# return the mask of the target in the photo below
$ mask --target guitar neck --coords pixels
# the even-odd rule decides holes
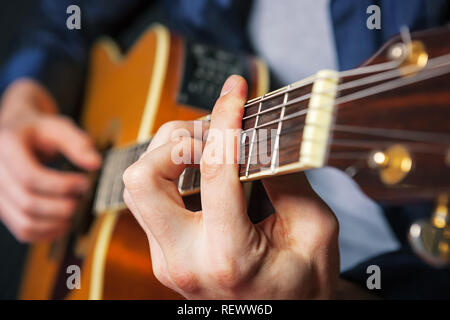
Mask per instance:
[[[326,159],[328,139],[333,116],[334,102],[337,90],[338,77],[336,72],[325,70],[313,76],[251,100],[245,104],[240,141],[239,177],[241,181],[247,181],[314,168],[322,167]],[[178,187],[182,196],[198,192],[200,185],[200,175],[197,169],[188,168],[181,176],[178,182]]]
[[[331,123],[334,100],[337,82],[337,74],[332,71],[321,71],[317,75],[295,83],[248,101],[245,106],[240,141],[239,177],[243,182],[273,175],[303,170],[309,168],[322,166],[325,159],[328,127]],[[101,173],[95,201],[95,211],[100,212],[110,209],[119,209],[124,208],[122,175],[126,168],[136,161],[148,146],[150,141],[125,148],[110,150],[105,157],[104,166]],[[200,183],[200,172],[193,168],[187,168],[179,178],[177,183],[181,194],[188,195],[199,191]]]
[[[349,102],[391,90],[399,86],[406,86],[448,73],[448,69],[443,69],[439,61],[434,64],[429,62],[427,70],[410,77],[403,78],[405,70],[398,70],[389,65],[385,69],[378,67],[381,76],[374,76],[374,68],[356,69],[339,75],[336,71],[322,70],[313,76],[251,100],[245,104],[239,141],[240,148],[239,169],[239,177],[241,181],[246,181],[322,167],[328,162],[328,152],[334,153],[330,146],[336,147],[333,143],[339,145],[342,141],[331,138],[331,131],[364,130],[364,134],[379,136],[381,131],[391,139],[387,142],[391,145],[396,141],[407,143],[399,135],[404,136],[405,132],[401,133],[384,129],[372,129],[344,126],[340,123],[335,123],[335,110],[337,105],[344,105]],[[128,148],[110,151],[101,177],[96,202],[97,212],[109,208],[124,207],[122,195],[123,191],[122,175],[126,168],[133,163],[148,146],[148,142]],[[200,173],[197,169],[187,168],[176,182],[181,195],[188,195],[198,192],[200,187]],[[351,155],[362,147],[369,149],[362,153],[362,159],[371,155],[367,137],[360,138],[351,133],[359,149],[347,151]],[[341,149],[333,155],[342,157]],[[444,146],[448,136],[444,136]],[[387,159],[388,153],[382,155]],[[411,166],[402,176],[409,172]],[[410,161],[409,154],[406,160]],[[406,170],[404,165],[401,170]]]
[[[429,105],[439,109],[440,114],[447,114],[448,90],[442,90],[442,84],[448,83],[449,66],[449,54],[431,52],[428,59],[421,41],[404,44],[398,36],[390,42],[367,64],[355,69],[341,72],[322,70],[313,76],[248,101],[245,105],[239,141],[239,177],[241,181],[246,181],[322,167],[328,165],[345,170],[369,195],[384,198],[388,192],[390,197],[408,196],[420,177],[432,173],[435,181],[439,181],[439,187],[429,186],[429,194],[445,187],[445,175],[439,174],[427,161],[433,160],[437,168],[442,168],[442,158],[448,167],[450,151],[446,124],[436,120],[431,127],[420,118],[428,116]],[[107,155],[100,179],[95,204],[96,211],[124,208],[122,175],[126,168],[133,163],[148,146],[148,142],[138,145],[111,151]],[[198,192],[200,187],[200,171],[188,167],[176,182],[182,196]],[[417,89],[434,91],[440,99],[422,101],[411,97],[417,95]],[[443,33],[447,36],[447,29],[433,35],[438,39]],[[427,48],[437,43],[427,39]],[[403,122],[405,116],[416,120]],[[416,56],[421,57],[421,61],[412,59]],[[391,55],[397,51],[403,54]],[[390,117],[386,117],[388,107]],[[422,194],[422,189],[416,192]],[[398,97],[394,102],[393,96]]]

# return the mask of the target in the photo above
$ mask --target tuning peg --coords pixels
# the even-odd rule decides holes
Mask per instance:
[[[410,154],[407,149],[407,148],[399,144],[391,146],[383,151],[377,150],[370,153],[368,159],[367,158],[369,168],[378,169],[380,178],[385,185],[394,185],[399,183],[404,180],[413,167],[413,161]]]
[[[450,221],[448,199],[448,194],[443,194],[438,197],[436,206],[430,221],[421,220],[415,223],[410,227],[409,236],[410,243],[414,251],[427,262],[432,265],[438,267],[443,267],[450,264]]]
[[[420,71],[427,65],[429,57],[424,43],[418,40],[413,40],[409,31],[408,27],[402,27],[400,32],[401,42],[394,43],[388,50],[388,57],[389,59],[398,61],[399,65],[399,70],[402,76],[409,76],[414,74]]]

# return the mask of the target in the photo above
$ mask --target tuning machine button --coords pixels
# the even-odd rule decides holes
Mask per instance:
[[[405,44],[401,42],[400,42],[393,45],[389,48],[388,54],[388,58],[392,60],[398,60],[402,58],[404,59],[407,53],[407,48]]]
[[[423,260],[432,265],[438,267],[443,267],[449,265],[450,261],[450,221],[448,201],[448,194],[443,194],[438,197],[436,207],[430,220],[429,221],[421,220],[415,223],[410,227],[409,236],[410,243],[413,249]]]
[[[409,152],[405,147],[399,144],[391,146],[382,152],[378,150],[370,153],[368,160],[368,166],[379,171],[380,178],[385,185],[394,185],[400,183],[408,174],[412,170],[413,162]]]
[[[409,76],[414,74],[420,71],[427,65],[429,57],[423,42],[417,40],[413,40],[405,43],[397,43],[391,46],[388,51],[387,55],[390,60],[399,61],[399,70],[402,76]]]

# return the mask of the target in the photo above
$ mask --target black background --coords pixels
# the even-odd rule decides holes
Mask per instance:
[[[34,10],[37,1],[29,0],[13,0],[11,1],[2,1],[0,8],[0,67],[4,64],[7,58],[11,53],[20,35],[21,28],[25,21]]]

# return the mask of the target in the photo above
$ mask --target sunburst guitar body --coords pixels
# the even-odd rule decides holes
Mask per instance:
[[[97,145],[106,150],[103,168],[92,191],[92,201],[86,201],[77,214],[72,232],[66,238],[50,243],[37,243],[31,246],[24,270],[20,294],[20,299],[178,299],[182,297],[166,288],[154,277],[147,238],[118,195],[124,189],[119,183],[122,171],[133,159],[129,151],[145,144],[163,123],[172,120],[193,120],[208,114],[216,96],[225,77],[230,73],[242,73],[250,83],[250,97],[258,97],[268,90],[267,68],[258,58],[234,54],[202,45],[187,43],[160,25],[154,25],[142,35],[124,57],[113,40],[105,38],[98,41],[92,50],[81,125],[93,138]],[[121,161],[111,161],[118,154],[122,154]]]

